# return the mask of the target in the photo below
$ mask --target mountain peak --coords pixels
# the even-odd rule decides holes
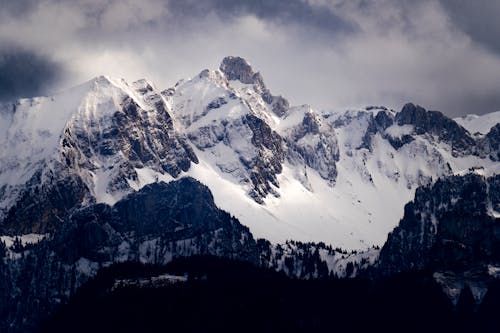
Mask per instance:
[[[228,80],[237,80],[245,84],[252,84],[261,79],[260,74],[254,72],[251,66],[244,58],[240,57],[229,56],[224,58],[221,64],[219,69],[225,74]]]
[[[244,84],[253,84],[254,87],[261,96],[264,102],[271,106],[273,112],[281,118],[289,109],[289,104],[287,100],[281,96],[273,96],[264,83],[262,75],[258,72],[254,72],[250,64],[242,57],[228,56],[223,59],[219,69],[225,75],[228,80],[237,80]]]

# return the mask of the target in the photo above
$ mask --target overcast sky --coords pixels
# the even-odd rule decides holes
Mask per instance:
[[[480,114],[500,109],[500,1],[494,0],[267,0],[107,0],[0,0],[0,100],[46,94],[83,82],[101,74],[133,80],[145,77],[153,81],[161,89],[167,88],[180,79],[194,76],[205,68],[216,69],[224,56],[237,55],[244,57],[261,73],[272,92],[286,97],[293,104],[310,104],[316,108],[341,108],[382,104],[395,109],[410,101],[452,116],[474,113]]]

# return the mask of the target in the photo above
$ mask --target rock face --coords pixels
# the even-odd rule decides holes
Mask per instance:
[[[246,60],[240,57],[234,57],[230,56],[225,58],[224,58],[220,66],[220,70],[225,74],[228,80],[237,80],[245,84],[261,84],[262,80],[261,76],[253,71],[252,67],[250,66]]]
[[[308,167],[318,172],[318,174],[332,186],[334,185],[337,175],[337,170],[336,163],[339,159],[339,153],[338,142],[333,128],[329,123],[325,122],[315,113],[310,110],[304,114],[301,121],[294,125],[284,131],[284,136],[287,143],[287,159],[292,165]],[[301,177],[301,181],[306,187],[310,186],[307,181],[307,173],[305,170]]]
[[[90,190],[80,177],[63,171],[58,175],[53,173],[45,174],[44,177],[48,181],[42,182],[42,175],[43,171],[38,171],[27,184],[27,186],[20,195],[15,205],[10,208],[0,226],[1,234],[14,234],[14,235],[35,233],[42,234],[53,232],[61,223],[69,211],[74,208],[79,206],[89,195]]]
[[[275,192],[271,186],[279,187],[276,175],[282,172],[282,165],[284,158],[283,139],[274,131],[261,119],[250,114],[245,117],[246,123],[252,132],[252,136],[251,143],[260,151],[257,155],[249,161],[244,159],[241,160],[250,171],[251,169],[250,177],[254,191],[250,192],[257,202],[262,203],[262,199],[269,193]]]
[[[161,92],[145,79],[129,84],[122,80],[100,77],[55,96],[20,100],[14,104],[0,105],[0,235],[44,234],[53,232],[61,221],[75,209],[95,203],[113,204],[126,195],[154,182],[171,181],[188,174],[209,185],[219,205],[236,216],[258,236],[277,242],[293,239],[305,242],[326,240],[351,249],[359,249],[382,244],[387,234],[401,219],[404,204],[412,198],[416,187],[429,184],[439,178],[473,168],[483,168],[485,176],[498,172],[499,130],[491,116],[491,130],[480,135],[472,135],[454,121],[439,113],[409,103],[399,112],[378,106],[339,112],[314,110],[306,105],[290,107],[284,98],[271,94],[261,75],[241,57],[226,57],[218,70],[205,70],[191,79],[177,82],[176,86]],[[389,199],[396,207],[392,212],[380,207]],[[311,200],[297,200],[296,193],[305,193]],[[309,210],[306,226],[302,214]]]
[[[500,124],[496,124],[495,126],[491,128],[489,132],[487,133],[485,138],[483,142],[482,142],[484,146],[484,150],[491,160],[499,162],[500,160]]]
[[[104,77],[99,77],[82,87],[83,96],[73,113],[68,114],[68,119],[57,138],[57,132],[51,134],[58,142],[56,147],[40,147],[48,152],[38,161],[34,158],[25,165],[25,171],[30,177],[26,183],[6,187],[4,191],[5,200],[9,199],[8,195],[17,194],[13,199],[15,204],[5,209],[5,219],[0,225],[3,234],[39,233],[51,232],[70,210],[82,204],[96,201],[114,203],[125,194],[130,192],[135,183],[140,183],[138,169],[146,168],[152,171],[176,177],[183,171],[188,171],[192,162],[197,163],[197,158],[186,139],[174,129],[174,124],[165,101],[147,81],[137,81],[131,87],[122,82],[118,83]],[[22,109],[18,109],[13,117],[22,117]],[[49,106],[53,101],[47,99],[40,102]],[[14,135],[22,135],[24,129],[20,129]]]
[[[230,56],[223,59],[220,67],[220,71],[225,74],[226,78],[229,80],[237,80],[244,84],[254,85],[255,91],[260,94],[264,102],[271,106],[271,110],[278,116],[281,117],[285,115],[289,108],[289,104],[287,100],[281,96],[273,96],[266,87],[262,76],[259,72],[255,73],[249,63],[244,59],[240,57],[234,57]]]
[[[405,214],[399,225],[389,236],[380,253],[379,267],[381,274],[386,275],[408,271],[427,270],[436,273],[439,280],[444,284],[454,281],[451,285],[461,284],[462,289],[465,284],[477,289],[475,295],[479,302],[484,293],[481,289],[492,276],[488,273],[492,267],[500,267],[500,220],[499,216],[500,200],[500,175],[487,178],[474,174],[469,174],[464,176],[454,176],[438,180],[434,185],[417,189],[414,200],[405,206]],[[458,300],[459,293],[453,296]]]
[[[220,210],[214,205],[212,195],[207,188],[191,178],[184,178],[168,184],[158,183],[146,186],[140,191],[127,196],[112,207],[105,204],[96,204],[73,212],[49,239],[13,252],[8,250],[8,258],[0,259],[0,328],[2,332],[19,331],[27,332],[33,329],[32,325],[52,311],[58,304],[66,302],[79,286],[97,273],[98,268],[117,262],[132,261],[155,264],[165,264],[174,257],[198,254],[208,254],[243,260],[257,265],[259,261],[256,243],[248,229],[227,213]]]
[[[391,234],[379,257],[378,272],[383,275],[412,270],[432,270],[439,281],[453,291],[469,284],[475,298],[480,298],[486,278],[500,272],[498,216],[500,209],[499,173],[500,124],[491,123],[490,130],[474,135],[444,115],[409,103],[399,112],[375,106],[357,110],[319,112],[306,105],[291,107],[283,97],[272,95],[260,75],[241,57],[226,57],[217,71],[206,70],[161,92],[145,79],[132,84],[102,76],[55,96],[21,100],[13,105],[0,105],[0,238],[15,241],[15,245],[0,243],[0,321],[0,332],[10,324],[19,331],[22,322],[35,322],[37,314],[50,312],[57,303],[63,302],[102,266],[125,261],[165,264],[177,255],[208,254],[228,257],[282,270],[290,276],[307,279],[328,276],[351,277],[377,261],[378,248],[362,253],[334,249],[320,241],[354,250],[383,244],[389,231],[395,227],[406,207],[400,224]],[[293,240],[279,246],[262,240],[257,243],[247,227],[241,225],[234,215],[256,235],[277,243]],[[24,247],[22,239],[45,238],[42,242]],[[195,177],[211,188],[213,196],[205,186],[185,176]],[[452,176],[474,172],[482,175]]]
[[[350,249],[359,249],[382,244],[387,234],[401,219],[404,204],[412,198],[416,187],[429,184],[438,178],[473,168],[483,168],[486,175],[496,173],[499,150],[498,126],[480,135],[472,135],[452,120],[439,113],[409,103],[399,113],[380,106],[339,112],[314,110],[307,105],[290,107],[284,98],[271,94],[261,75],[241,57],[226,57],[218,70],[205,70],[191,79],[177,82],[176,86],[160,92],[152,83],[142,80],[131,83],[102,76],[55,96],[21,100],[14,104],[0,105],[0,145],[7,148],[0,150],[0,235],[44,234],[53,232],[61,221],[75,209],[95,203],[113,204],[128,194],[157,181],[171,181],[188,174],[209,185],[219,205],[236,216],[258,236],[278,243],[290,239],[302,241],[328,241]],[[389,199],[396,207],[392,213],[380,207]],[[310,195],[310,200],[296,200],[295,194],[301,192]],[[301,216],[303,211],[309,211],[307,226]],[[248,214],[249,207],[257,207],[254,214]],[[266,225],[276,226],[271,233]]]
[[[451,119],[445,116],[441,112],[435,111],[428,111],[418,105],[416,106],[408,102],[396,116],[395,120],[399,126],[408,125],[413,125],[415,134],[420,135],[427,133],[436,136],[440,141],[449,142],[451,145],[453,150],[453,154],[465,154],[471,151],[474,151],[475,141],[466,130]]]

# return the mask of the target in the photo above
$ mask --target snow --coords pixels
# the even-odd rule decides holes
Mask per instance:
[[[409,135],[413,133],[414,129],[414,125],[406,125],[400,126],[396,124],[394,124],[386,129],[385,132],[394,138],[401,138],[405,135]]]
[[[472,134],[479,133],[484,135],[488,133],[490,129],[498,123],[500,123],[500,111],[496,111],[498,112],[494,112],[479,116],[474,114],[472,114],[457,118],[454,119],[457,123],[468,130]]]
[[[16,185],[24,183],[33,175],[37,167],[57,151],[59,144],[59,136],[89,89],[90,84],[86,83],[61,94],[50,97],[42,97],[30,99],[20,99],[15,106],[15,112],[4,112],[0,114],[0,121],[8,130],[0,131],[0,162],[0,184]]]
[[[316,111],[307,105],[293,107],[279,119],[263,101],[256,86],[243,84],[238,81],[227,81],[221,71],[205,71],[193,79],[182,81],[176,86],[174,96],[163,96],[174,117],[174,127],[189,138],[199,162],[180,175],[193,177],[208,186],[212,192],[216,205],[237,217],[257,238],[265,238],[274,243],[282,243],[288,240],[324,242],[347,249],[364,250],[384,243],[389,232],[396,226],[403,215],[404,205],[412,199],[416,188],[449,174],[462,174],[472,171],[487,176],[500,172],[500,163],[474,156],[453,157],[448,144],[433,141],[425,136],[415,136],[415,140],[397,150],[379,134],[373,135],[370,149],[360,148],[371,118],[376,110]],[[0,151],[0,213],[14,203],[20,187],[51,160],[59,158],[62,132],[70,125],[86,130],[93,126],[101,130],[108,126],[112,115],[118,109],[124,97],[129,96],[153,118],[154,112],[146,97],[137,95],[137,89],[151,84],[143,80],[130,86],[122,80],[100,77],[55,96],[19,100],[14,111],[11,105],[0,105],[0,146],[5,148]],[[322,121],[321,129],[332,127],[338,142],[340,158],[336,165],[338,173],[334,186],[319,175],[317,171],[300,164],[284,163],[282,172],[277,176],[279,187],[273,188],[278,196],[268,195],[260,205],[250,197],[249,172],[242,161],[251,161],[259,152],[251,142],[252,133],[242,120],[248,113],[259,116],[281,135],[285,136],[302,122],[306,113],[315,114]],[[95,200],[112,205],[132,191],[138,191],[147,184],[174,181],[173,177],[148,165],[134,168],[137,179],[127,179],[128,188],[111,192],[108,185],[114,180],[124,156],[118,154],[111,156],[96,155],[89,170],[75,170],[87,181]],[[483,130],[499,121],[500,112],[482,116],[470,116],[457,120],[471,131]],[[413,133],[413,127],[393,125],[384,131],[393,138]],[[150,260],[151,251],[155,248],[154,239],[141,244],[141,260]],[[319,140],[318,136],[308,134],[301,138],[300,145],[315,147]],[[128,246],[124,243],[121,257],[126,258]],[[215,107],[206,107],[214,101],[223,101]],[[2,197],[2,185],[7,196]]]
[[[364,268],[375,264],[379,256],[380,250],[372,248],[365,251],[345,254],[337,252],[333,256],[328,253],[328,251],[323,249],[319,251],[321,259],[326,262],[329,272],[332,272],[335,276],[343,278],[355,277],[359,268]],[[349,276],[347,273],[347,266],[349,263],[353,264],[353,271]]]
[[[7,185],[9,195],[0,199],[0,208],[6,209],[12,205],[18,192],[16,188],[25,183],[38,171],[58,158],[61,147],[60,141],[64,131],[70,124],[79,124],[85,129],[91,126],[105,127],[109,124],[111,115],[118,109],[123,96],[127,95],[132,97],[137,104],[145,106],[144,102],[124,81],[101,76],[83,84],[50,97],[41,97],[19,100],[14,107],[8,104],[0,106],[0,122],[2,130],[0,134],[0,186]],[[107,182],[110,177],[109,165],[105,165],[105,170],[98,170],[92,175],[94,184],[95,196],[98,202],[114,203],[122,196],[114,197],[106,192]],[[111,166],[116,161],[108,161]]]
[[[174,180],[174,178],[168,174],[164,174],[146,167],[147,168],[134,168],[138,178],[138,181],[128,180],[129,185],[133,190],[138,191],[143,187],[150,184],[158,182],[170,182]]]
[[[143,288],[153,288],[164,287],[167,285],[182,283],[187,282],[188,278],[185,276],[180,276],[168,274],[160,274],[162,275],[155,276],[148,278],[139,278],[123,279],[119,279],[115,280],[113,285],[111,289],[113,291],[120,288],[130,287]]]
[[[91,261],[87,258],[81,257],[75,264],[76,269],[78,273],[84,276],[89,277],[94,276],[96,275],[99,268],[99,264],[96,262]]]
[[[182,126],[181,130],[193,136],[194,150],[200,162],[181,175],[190,176],[209,186],[217,206],[229,212],[250,228],[255,237],[267,239],[274,243],[282,243],[290,239],[306,242],[325,242],[347,249],[367,249],[374,245],[383,245],[389,232],[396,226],[403,215],[404,205],[412,199],[416,188],[451,172],[446,163],[451,165],[452,171],[466,169],[476,165],[484,165],[488,171],[499,164],[470,156],[453,158],[450,146],[432,144],[424,138],[417,139],[397,150],[378,134],[372,138],[372,152],[365,149],[359,149],[373,111],[351,109],[346,111],[318,112],[323,121],[333,124],[339,120],[343,124],[335,127],[341,157],[337,164],[338,176],[334,187],[330,186],[314,169],[306,168],[307,184],[299,179],[303,166],[295,166],[285,163],[282,173],[278,175],[279,188],[275,188],[278,196],[267,195],[262,206],[248,196],[250,185],[245,181],[246,171],[241,162],[241,158],[249,160],[256,154],[255,147],[250,144],[252,133],[239,121],[244,115],[255,112],[256,107],[278,133],[283,135],[301,123],[306,112],[316,113],[308,105],[294,107],[283,117],[278,119],[257,99],[255,87],[235,81],[227,82],[219,71],[201,73],[196,79],[184,81],[176,87],[176,91],[171,100],[173,113]],[[174,180],[148,168],[136,169],[138,182],[128,182],[135,191],[152,182]],[[394,138],[413,132],[413,127],[392,125],[386,132]],[[225,104],[213,109],[205,108],[209,103],[221,98],[225,100]],[[308,135],[301,139],[304,144],[315,145],[316,137]],[[252,98],[250,102],[242,103],[241,97]],[[218,135],[225,138],[221,141],[217,140]]]
[[[375,244],[381,245],[385,241],[387,234],[397,223],[402,216],[403,206],[411,196],[411,192],[404,186],[397,187],[392,193],[382,194],[375,188],[367,185],[366,180],[355,174],[350,177],[346,170],[340,170],[339,174],[348,176],[348,178],[341,177],[333,189],[313,169],[307,172],[314,191],[309,191],[294,176],[295,172],[289,165],[285,165],[282,173],[277,177],[281,187],[275,190],[280,194],[279,198],[268,196],[264,205],[259,205],[247,195],[246,189],[211,164],[209,153],[196,152],[200,160],[199,165],[194,165],[186,174],[207,185],[212,191],[216,205],[237,217],[241,223],[249,227],[255,237],[267,239],[274,243],[282,243],[290,239],[306,242],[311,241],[324,241],[348,249],[365,249]],[[395,202],[398,209],[386,210],[386,201]],[[401,191],[407,192],[405,196],[401,196]]]
[[[279,133],[284,133],[288,130],[293,128],[303,122],[304,116],[306,112],[314,112],[309,105],[304,105],[296,107],[291,107],[287,113],[282,118],[277,121],[277,125],[274,129]]]
[[[7,248],[11,248],[16,238],[20,239],[22,245],[25,246],[29,244],[35,244],[39,242],[48,236],[48,234],[39,234],[32,233],[28,234],[12,236],[0,236],[0,241],[4,242]]]
[[[311,186],[309,191],[297,178],[296,167],[286,164],[278,178],[279,186],[276,190],[280,196],[266,196],[264,205],[257,204],[247,195],[246,187],[228,173],[222,171],[217,162],[221,156],[230,156],[232,150],[195,151],[201,162],[186,173],[207,185],[213,193],[216,204],[237,217],[257,237],[263,237],[275,243],[281,243],[290,239],[306,242],[311,241],[323,241],[348,249],[364,249],[384,243],[388,235],[403,216],[404,205],[411,200],[417,187],[457,170],[483,164],[489,175],[498,167],[498,163],[472,156],[454,158],[448,145],[436,145],[421,137],[397,150],[378,134],[372,139],[373,151],[357,149],[368,124],[364,114],[359,111],[350,111],[342,115],[347,125],[336,128],[340,149],[340,160],[337,164],[338,174],[336,184],[332,189],[313,169],[307,169],[308,180]],[[294,109],[291,114],[283,118],[277,128],[280,132],[298,123],[308,108]],[[403,127],[397,134],[411,132],[411,127]],[[447,163],[452,167],[449,171]]]
[[[488,273],[489,275],[494,277],[495,278],[500,278],[500,266],[488,265]]]

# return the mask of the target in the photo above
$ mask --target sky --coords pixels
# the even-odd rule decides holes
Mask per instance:
[[[500,6],[500,0],[273,0],[72,0],[0,0],[0,101],[50,94],[84,82],[98,75],[108,75],[132,81],[142,78],[152,80],[159,89],[171,87],[180,79],[193,77],[205,68],[216,69],[225,55],[241,56],[248,60],[256,71],[260,71],[273,94],[282,95],[293,104],[308,104],[317,109],[341,109],[374,105],[383,105],[399,110],[407,101],[419,104],[428,109],[439,110],[451,117],[472,113],[479,114],[500,110]]]

